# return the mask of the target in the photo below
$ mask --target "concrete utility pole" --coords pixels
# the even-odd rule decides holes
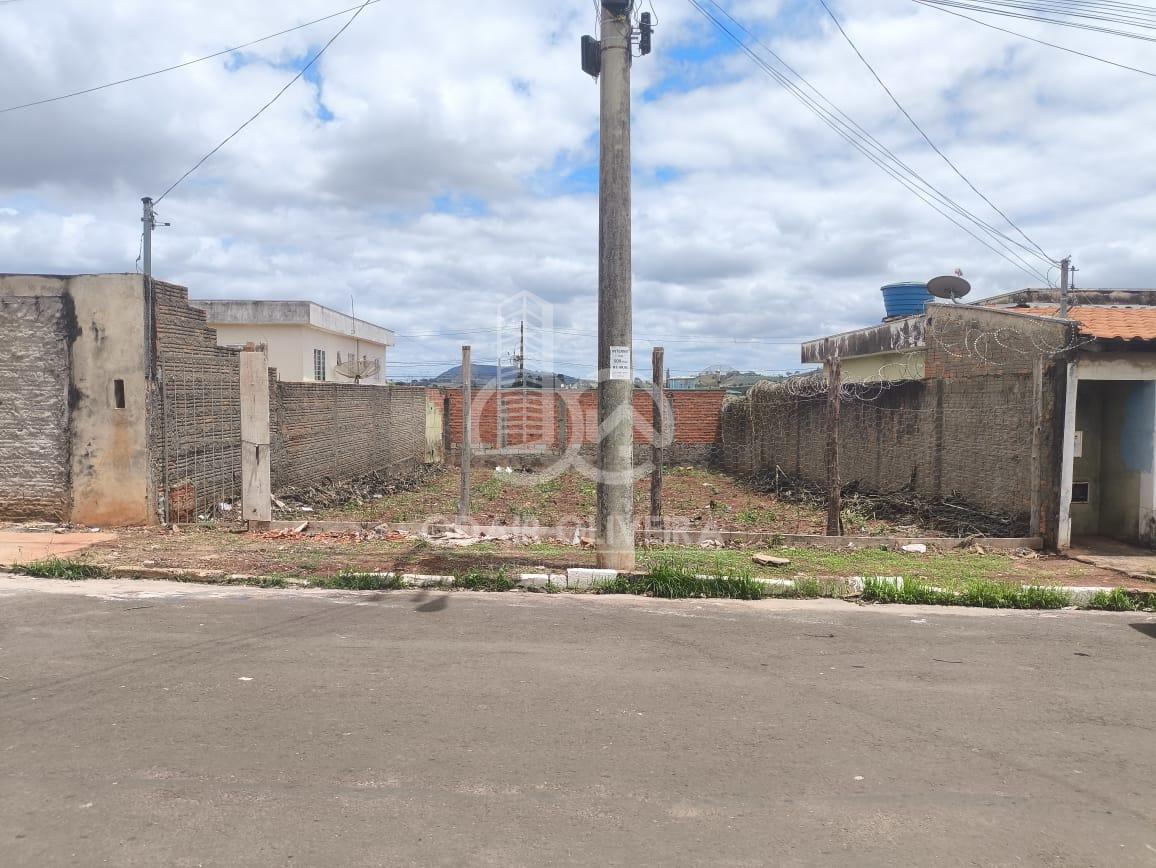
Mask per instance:
[[[1060,317],[1067,319],[1069,314],[1069,299],[1068,295],[1071,264],[1071,257],[1065,257],[1061,262],[1060,299]]]
[[[142,197],[143,210],[142,219],[142,264],[144,295],[144,316],[146,347],[146,358],[148,362],[148,375],[151,379],[155,375],[154,366],[155,358],[154,321],[155,313],[154,294],[152,280],[152,239],[156,224],[155,214],[152,197]]]
[[[583,39],[583,70],[600,78],[600,143],[598,403],[599,434],[597,504],[597,562],[600,567],[630,572],[635,566],[633,511],[633,457],[634,435],[632,346],[630,84],[634,31],[631,16],[634,0],[601,0],[601,44],[589,37]],[[649,51],[649,16],[643,26]]]
[[[458,520],[460,524],[464,524],[470,513],[470,474],[472,458],[472,375],[471,346],[462,346],[462,440],[460,453],[461,459],[461,483]]]
[[[651,528],[663,529],[662,495],[664,464],[665,382],[664,375],[664,347],[654,347],[652,354],[652,376],[655,398],[653,414],[653,426],[651,496]]]

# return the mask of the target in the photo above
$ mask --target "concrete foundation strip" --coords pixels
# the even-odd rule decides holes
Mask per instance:
[[[219,570],[189,570],[170,568],[122,565],[108,568],[109,577],[145,580],[172,580],[212,584],[245,584],[259,581],[265,577],[254,575],[232,574]],[[583,568],[568,568],[565,573],[523,573],[518,576],[518,586],[528,589],[549,589],[575,591],[586,591],[616,578],[621,574],[614,570]],[[455,576],[445,575],[401,574],[402,583],[408,588],[447,588],[455,585]],[[1056,586],[1055,590],[1069,594],[1075,607],[1086,606],[1097,593],[1114,591],[1111,587],[1087,586]],[[796,588],[795,579],[758,579],[769,590],[788,591]],[[856,596],[862,593],[866,584],[865,576],[836,580],[844,582],[848,596]],[[900,576],[869,577],[902,588],[904,581]],[[307,580],[287,580],[290,585],[309,587]],[[380,578],[394,578],[395,573],[369,573]]]

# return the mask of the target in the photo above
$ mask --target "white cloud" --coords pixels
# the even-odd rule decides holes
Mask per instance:
[[[591,0],[509,0],[472,4],[441,2],[370,5],[319,64],[321,86],[303,81],[166,200],[155,253],[157,273],[206,296],[308,297],[343,309],[355,293],[360,311],[403,334],[472,332],[400,341],[397,374],[449,366],[468,339],[482,361],[493,353],[494,308],[505,294],[528,289],[554,303],[558,327],[588,334],[595,331],[597,213],[588,172],[566,176],[588,162],[597,125],[597,87],[578,69],[577,40],[594,27]],[[881,317],[880,284],[962,268],[983,295],[1024,286],[1030,279],[924,206],[850,148],[741,54],[698,50],[716,37],[685,0],[661,0],[654,54],[635,63],[635,326],[640,360],[649,343],[663,342],[672,369],[692,372],[714,362],[764,370],[797,367],[799,350],[788,341],[866,324]],[[1081,285],[1151,285],[1156,258],[1149,193],[1156,178],[1148,142],[1156,111],[1139,76],[1036,46],[902,1],[849,0],[835,7],[852,37],[915,117],[967,174],[1051,253],[1076,255]],[[0,115],[0,270],[46,272],[130,270],[139,250],[139,198],[157,194],[270,97],[344,19],[335,19],[248,49],[241,64],[220,59],[84,97]],[[180,62],[341,8],[331,0],[276,4],[55,0],[0,6],[0,106],[11,105]],[[1001,222],[909,128],[817,7],[735,0],[727,6],[838,105],[941,188],[991,223]],[[1027,31],[1137,66],[1152,65],[1144,44],[1015,22]],[[560,359],[590,360],[595,340],[579,333],[558,342]]]

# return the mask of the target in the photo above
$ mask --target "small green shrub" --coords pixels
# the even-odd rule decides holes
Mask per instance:
[[[478,483],[477,490],[483,500],[488,502],[493,501],[500,497],[503,491],[503,487],[502,480],[495,476],[491,476]]]
[[[1087,604],[1087,608],[1095,610],[1131,612],[1138,611],[1156,611],[1156,592],[1130,591],[1118,588],[1096,592]]]
[[[701,598],[757,600],[766,596],[765,585],[748,573],[714,576],[699,575],[691,568],[671,562],[665,562],[655,566],[645,576],[621,576],[598,585],[594,592],[605,594],[630,594],[670,599]]]
[[[510,578],[504,569],[499,568],[495,571],[485,572],[475,569],[456,577],[453,587],[460,590],[495,592],[505,592],[510,591],[518,587],[518,583]]]
[[[362,591],[371,590],[397,590],[405,587],[402,578],[398,575],[366,573],[346,570],[330,577],[320,577],[312,580],[312,585],[319,588]]]
[[[78,580],[102,578],[108,574],[104,567],[78,561],[58,558],[47,558],[27,564],[17,564],[12,567],[13,572],[39,578],[52,578],[70,580]]]
[[[907,579],[900,585],[881,579],[866,579],[862,598],[866,602],[1021,609],[1057,609],[1072,605],[1069,593],[1056,588],[1031,586],[1025,587],[984,580],[967,581],[960,590],[931,586],[917,579]]]

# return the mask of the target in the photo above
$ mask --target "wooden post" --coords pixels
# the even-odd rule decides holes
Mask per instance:
[[[665,393],[664,360],[664,347],[654,347],[652,354],[652,377],[654,392],[652,456],[651,495],[650,507],[651,527],[660,530],[663,526],[662,493],[664,466],[664,437],[666,400]]]
[[[828,393],[827,438],[827,466],[829,491],[828,506],[827,536],[841,536],[843,532],[841,514],[842,507],[839,459],[839,447],[841,367],[837,357],[829,361],[827,365]]]
[[[1042,475],[1043,398],[1044,361],[1042,357],[1036,359],[1033,374],[1031,467],[1030,468],[1030,486],[1031,506],[1029,535],[1040,536],[1042,525],[1043,482]]]
[[[459,522],[464,524],[470,513],[470,474],[472,459],[472,366],[470,346],[462,346],[462,439],[460,452],[461,460],[461,485],[459,501]]]
[[[241,449],[242,515],[251,531],[268,529],[272,517],[269,372],[265,349],[247,349],[240,354]]]

